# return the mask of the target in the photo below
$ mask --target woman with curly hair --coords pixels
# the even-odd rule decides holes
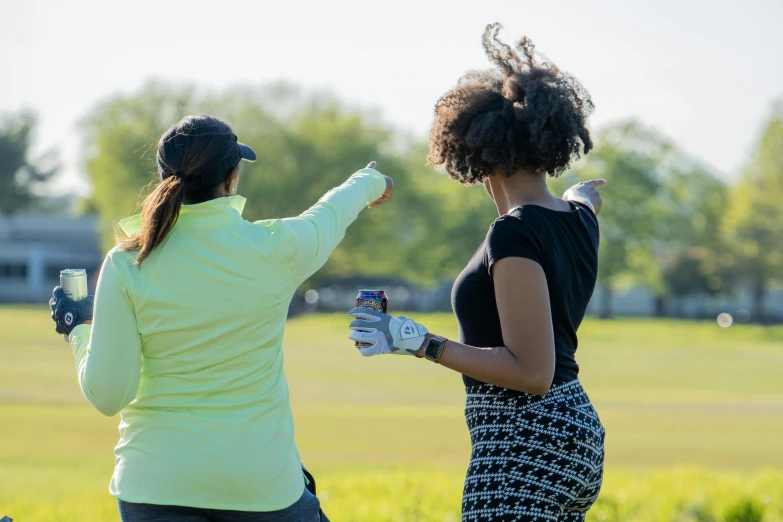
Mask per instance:
[[[473,445],[462,501],[462,521],[583,521],[601,486],[604,455],[604,427],[578,379],[577,333],[596,284],[599,235],[597,216],[602,202],[595,188],[604,180],[578,184],[561,199],[548,192],[545,177],[562,175],[572,161],[591,151],[592,143],[586,121],[593,107],[590,97],[577,80],[550,63],[537,61],[532,42],[524,37],[514,49],[498,40],[499,23],[487,27],[482,44],[496,68],[467,74],[437,102],[430,140],[430,163],[444,167],[454,180],[467,184],[483,183],[500,215],[455,283],[451,297],[460,332],[459,343],[434,334],[409,318],[388,316],[365,308],[352,309],[351,339],[362,343],[361,353],[366,356],[388,353],[415,355],[462,373],[467,393],[466,417]]]

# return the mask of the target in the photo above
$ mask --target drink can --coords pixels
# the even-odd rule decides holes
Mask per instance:
[[[72,300],[77,301],[84,299],[88,296],[88,290],[86,269],[65,269],[60,272],[60,286],[67,297]],[[64,337],[67,342],[69,336],[65,333]]]
[[[383,290],[360,290],[356,299],[356,307],[370,308],[383,313],[387,313],[388,300]],[[361,348],[366,346],[366,343],[358,342],[355,343],[357,348]]]
[[[388,300],[383,290],[360,290],[356,299],[356,306],[359,307],[370,308],[383,313],[387,313]]]

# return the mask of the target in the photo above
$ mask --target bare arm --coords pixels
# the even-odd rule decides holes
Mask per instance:
[[[328,192],[312,207],[297,217],[255,222],[266,229],[270,235],[275,237],[275,257],[288,271],[296,276],[300,283],[309,277],[324,265],[334,250],[342,240],[348,227],[358,216],[362,209],[367,206],[371,208],[390,199],[393,191],[393,181],[374,169],[375,161],[368,167],[357,172],[344,183]]]
[[[444,366],[484,382],[523,392],[542,395],[550,391],[555,369],[555,343],[547,279],[541,264],[544,257],[541,241],[531,224],[512,216],[504,216],[495,221],[487,234],[485,258],[494,289],[495,305],[498,312],[503,346],[488,348],[479,348],[452,341],[445,342],[438,362]],[[397,317],[364,308],[355,308],[348,313],[355,319],[349,327],[353,332],[348,338],[360,343],[360,353],[366,357],[387,353],[423,357],[427,342],[432,336],[425,326],[405,317]]]
[[[543,270],[539,264],[531,260],[517,257],[509,257],[496,262],[492,268],[497,307],[501,324],[504,346],[492,348],[477,348],[449,340],[445,345],[439,363],[444,366],[484,382],[523,392],[543,395],[549,391],[554,374],[555,364],[554,338],[547,282]],[[423,346],[416,355],[423,357]]]

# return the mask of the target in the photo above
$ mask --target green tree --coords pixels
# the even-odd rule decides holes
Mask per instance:
[[[187,113],[209,113],[230,121],[238,135],[255,149],[260,159],[252,164],[242,163],[238,192],[248,198],[244,217],[254,220],[298,215],[331,188],[343,182],[352,173],[375,159],[381,171],[395,178],[395,200],[363,214],[311,284],[325,278],[347,276],[395,276],[424,285],[455,277],[481,242],[492,219],[494,207],[480,188],[462,186],[425,165],[426,146],[405,138],[365,112],[347,109],[328,93],[304,94],[282,83],[258,88],[235,88],[221,94],[199,92],[186,87],[174,88],[152,83],[133,95],[115,97],[98,105],[83,122],[86,170],[95,190],[88,204],[99,211],[105,234],[105,247],[113,245],[112,224],[133,212],[140,198],[140,190],[157,176],[155,163],[156,139],[172,123]]]
[[[584,163],[555,185],[558,191],[577,180],[604,178],[609,182],[600,189],[606,203],[601,213],[601,241],[598,283],[604,289],[599,315],[610,318],[612,297],[618,288],[631,285],[644,285],[656,295],[656,310],[659,315],[665,313],[665,295],[681,296],[702,291],[713,292],[719,288],[718,266],[713,253],[719,251],[720,216],[726,202],[725,185],[710,172],[692,160],[663,136],[635,121],[627,121],[606,127],[599,133],[595,147]]]
[[[409,236],[399,253],[401,262],[409,280],[421,283],[432,283],[454,279],[464,267],[484,239],[491,224],[497,217],[497,209],[481,185],[465,186],[451,179],[445,171],[435,171],[423,161],[428,150],[425,143],[415,145],[408,151],[405,169],[411,176],[405,180],[408,185],[405,193],[399,202],[401,212],[413,218],[408,232]]]
[[[710,172],[682,157],[678,165],[670,171],[664,182],[664,199],[670,207],[663,213],[668,216],[668,227],[664,234],[668,240],[666,249],[660,259],[664,292],[659,300],[659,309],[663,312],[663,295],[683,297],[694,294],[714,295],[723,290],[725,277],[722,270],[721,257],[725,249],[725,242],[721,231],[723,219],[728,202],[728,187]]]
[[[656,208],[654,200],[658,193],[662,190],[652,146],[656,141],[649,132],[636,122],[625,122],[605,128],[598,136],[595,148],[587,158],[585,162],[560,182],[560,187],[570,185],[573,181],[602,178],[607,180],[607,184],[600,189],[606,204],[600,213],[601,232],[598,283],[603,288],[603,298],[600,304],[600,316],[607,318],[612,316],[611,301],[616,289],[635,283],[652,283],[655,264],[652,243],[659,236],[660,224],[653,215]]]
[[[30,156],[37,120],[35,115],[27,110],[12,114],[6,114],[0,117],[0,185],[4,188],[0,193],[0,211],[9,213],[28,208],[38,200],[37,190],[54,176],[58,170],[57,157],[55,150],[50,150],[34,160]]]
[[[760,323],[767,320],[764,302],[771,283],[783,281],[783,207],[779,201],[783,192],[783,99],[774,105],[770,116],[764,127],[754,153],[731,192],[730,208],[726,220],[725,230],[728,244],[732,246],[732,270],[739,280],[750,286],[753,294],[753,315]]]
[[[175,121],[186,114],[184,109],[193,102],[193,90],[187,88],[175,89],[155,82],[144,87],[141,92],[132,95],[116,96],[97,104],[81,122],[84,167],[93,193],[83,205],[98,212],[104,246],[108,249],[114,245],[113,226],[119,220],[130,215],[136,210],[145,189],[157,176],[155,157],[158,137]]]

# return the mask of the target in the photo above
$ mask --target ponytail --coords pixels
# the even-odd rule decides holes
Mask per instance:
[[[134,264],[140,265],[150,254],[154,249],[162,243],[177,221],[184,196],[184,181],[182,175],[170,175],[161,181],[154,190],[144,200],[141,213],[142,221],[142,227],[138,233],[128,237],[116,237],[120,250],[130,251],[139,250]]]
[[[237,137],[227,123],[211,116],[187,116],[167,130],[158,141],[157,164],[160,181],[152,192],[144,200],[141,207],[141,230],[132,236],[116,235],[118,246],[123,251],[139,251],[134,264],[139,265],[163,242],[176,223],[183,203],[196,204],[221,196],[219,188],[236,169],[244,154],[242,146],[249,151],[247,157],[255,158],[255,154],[245,145],[237,143]]]

